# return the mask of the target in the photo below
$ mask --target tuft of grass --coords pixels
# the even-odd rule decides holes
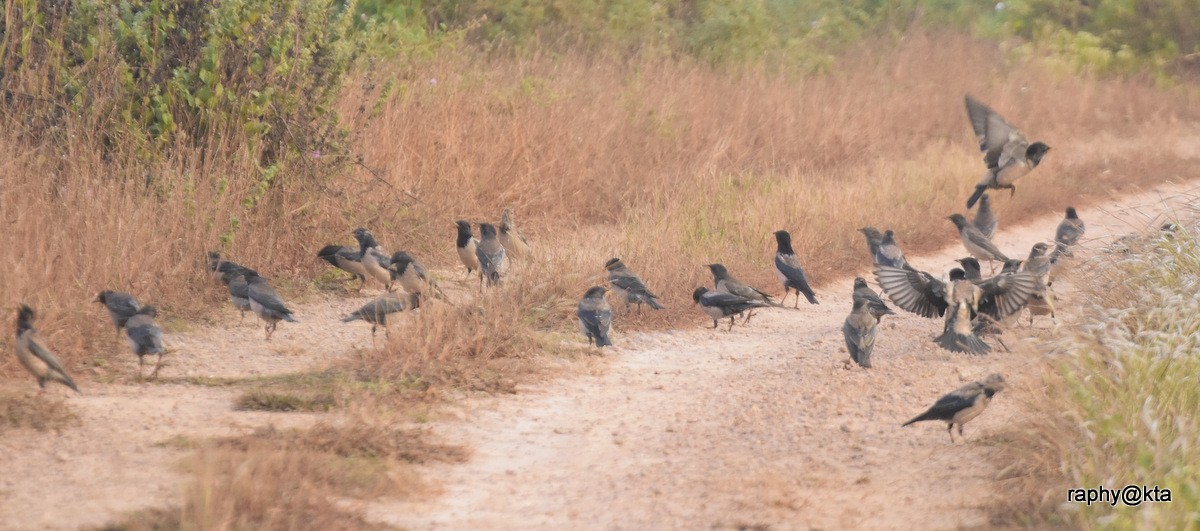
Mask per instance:
[[[332,395],[324,394],[295,394],[276,392],[263,389],[255,389],[242,394],[235,402],[235,408],[241,410],[285,412],[294,412],[298,411],[309,412],[317,411],[322,412],[328,411],[336,405],[336,399]]]
[[[38,395],[5,391],[0,391],[0,434],[9,429],[18,429],[27,428],[39,431],[60,430],[78,423],[79,418],[63,399],[54,397],[48,394]]]
[[[1053,523],[1083,528],[1189,528],[1200,508],[1200,383],[1200,301],[1194,296],[1200,289],[1200,248],[1192,229],[1127,242],[1077,269],[1086,303],[1075,329],[1041,347],[1057,356],[1044,378],[1044,388],[1031,400],[1032,420],[1003,439],[1007,466],[1024,477],[1022,494],[1016,502],[1034,525]],[[1132,507],[1095,504],[1089,507],[1065,503],[1067,488],[1120,488],[1129,484],[1170,488],[1173,501]]]

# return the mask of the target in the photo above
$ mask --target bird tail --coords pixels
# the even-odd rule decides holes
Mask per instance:
[[[970,197],[967,202],[967,207],[968,209],[972,208],[979,199],[980,199],[987,189],[987,185],[977,185],[973,193]]]
[[[952,352],[958,352],[974,354],[985,354],[990,352],[990,346],[985,343],[978,337],[973,334],[969,335],[959,334],[948,328],[943,334],[936,339],[937,343],[944,348]]]
[[[494,271],[487,271],[486,275],[488,279],[489,285],[495,285],[500,283],[500,275],[499,271],[492,270]]]
[[[287,322],[299,322],[290,314],[286,314],[282,316],[282,319]]]
[[[1061,256],[1071,257],[1074,255],[1067,246],[1061,243],[1056,243],[1056,247],[1050,256],[1050,260],[1051,264],[1057,264]]]
[[[326,261],[332,265],[337,266],[335,257],[342,246],[334,245],[325,245],[317,254],[318,257]]]
[[[654,297],[646,297],[646,302],[652,309],[657,310],[661,310],[666,308],[658,302]]]
[[[605,335],[600,335],[595,338],[596,346],[599,347],[612,346],[613,344],[607,334],[603,334]]]
[[[928,420],[932,420],[928,416],[928,411],[919,415],[901,425],[902,427],[906,427],[914,423]]]
[[[346,323],[361,319],[361,317],[358,313],[354,313],[340,320],[341,322]]]
[[[801,292],[805,297],[810,304],[819,304],[818,300],[816,299],[815,294],[810,288]]]

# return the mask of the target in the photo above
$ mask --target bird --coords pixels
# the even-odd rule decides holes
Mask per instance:
[[[358,247],[344,246],[332,244],[325,246],[318,252],[317,256],[331,265],[353,275],[353,279],[359,279],[360,283],[356,291],[360,291],[365,285],[367,272],[362,263],[361,243]]]
[[[520,230],[516,227],[513,210],[512,208],[505,208],[502,213],[501,220],[499,226],[499,233],[498,237],[501,244],[506,250],[509,256],[514,259],[520,260],[530,255],[531,249],[527,239]]]
[[[879,246],[880,246],[883,235],[877,228],[869,226],[858,229],[863,234],[867,244],[869,253],[874,261]]]
[[[972,221],[972,225],[976,227],[987,239],[991,240],[997,229],[998,225],[998,220],[991,207],[989,195],[985,193],[981,196],[978,208]]]
[[[63,368],[55,356],[42,345],[32,324],[36,316],[34,310],[27,305],[22,304],[18,310],[15,333],[15,350],[18,359],[28,372],[36,378],[40,389],[44,391],[46,383],[52,381],[58,382],[81,394],[76,384]]]
[[[901,249],[896,242],[894,231],[890,230],[886,230],[881,239],[874,256],[874,264],[902,268],[907,268],[907,262]]]
[[[1057,263],[1061,256],[1073,257],[1071,247],[1076,246],[1086,231],[1086,227],[1084,223],[1078,216],[1074,207],[1067,207],[1064,218],[1057,228],[1055,238],[1056,246],[1051,256],[1051,263]]]
[[[248,286],[247,294],[251,308],[255,314],[265,322],[266,339],[269,340],[279,321],[297,322],[291,310],[287,308],[285,304],[278,294],[265,278],[261,277],[255,271],[248,271],[245,275]]]
[[[362,320],[372,324],[372,338],[376,333],[377,326],[382,325],[385,330],[385,337],[390,337],[387,326],[387,316],[391,314],[419,308],[420,304],[420,296],[415,293],[408,293],[400,294],[387,293],[371,301],[341,320],[341,322],[346,323],[358,320]]]
[[[447,299],[435,280],[428,275],[423,267],[408,253],[404,251],[399,251],[391,255],[389,268],[395,281],[398,281],[404,290],[422,297],[435,297],[443,300]]]
[[[724,318],[730,318],[729,331],[734,326],[736,316],[755,308],[769,307],[769,304],[760,300],[753,300],[730,293],[718,291],[711,291],[704,287],[698,287],[694,291],[692,296],[694,303],[699,305],[700,309],[713,320],[713,329],[717,328],[720,320]]]
[[[258,272],[251,270],[236,273],[228,284],[228,290],[231,302],[235,308],[239,310],[241,318],[244,322],[245,311],[252,311],[248,293],[249,284],[246,279],[245,273],[250,272],[256,274]]]
[[[854,287],[852,297],[855,302],[860,301],[865,301],[869,311],[878,323],[884,315],[895,315],[895,312],[890,308],[885,303],[876,292],[869,287],[866,281],[863,277],[856,277],[854,281]]]
[[[877,320],[872,314],[870,307],[871,304],[869,300],[854,298],[852,310],[845,320],[843,327],[843,333],[849,355],[860,367],[871,368],[870,359],[875,342]]]
[[[222,259],[220,253],[216,251],[208,251],[207,256],[208,260],[207,264],[207,268],[214,279],[220,281],[224,284],[228,284],[234,274],[247,268],[234,262]]]
[[[779,230],[774,233],[777,244],[777,251],[774,262],[777,274],[785,289],[785,295],[782,302],[786,302],[786,298],[791,291],[795,289],[796,295],[795,307],[798,308],[799,297],[802,293],[810,304],[819,304],[803,270],[792,248],[790,233],[785,230]],[[768,296],[765,301],[770,302]],[[717,273],[714,269],[714,278]]]
[[[1048,253],[1050,249],[1049,244],[1042,242],[1038,242],[1032,248],[1029,255],[1023,266],[1023,270],[1037,276],[1039,280],[1039,290],[1032,295],[1028,305],[1031,326],[1035,316],[1048,315],[1055,320],[1054,298],[1053,292],[1049,290],[1052,283],[1050,277],[1052,267]]]
[[[967,257],[956,260],[964,271],[965,278],[973,282],[978,282],[983,280],[981,271],[981,267],[977,259],[970,257]]]
[[[149,355],[157,355],[157,361],[150,377],[156,377],[161,367],[162,356],[164,352],[162,330],[155,321],[157,310],[152,304],[143,307],[133,316],[128,321],[126,330],[131,348],[138,359],[139,365],[138,378],[141,379],[144,365],[144,356]]]
[[[499,283],[506,272],[508,261],[505,248],[498,240],[496,226],[483,222],[480,226],[481,238],[476,248],[476,255],[479,261],[481,274],[487,280],[487,284],[491,286]]]
[[[364,228],[355,228],[354,235],[360,246],[360,259],[365,273],[383,284],[386,291],[392,291],[393,277],[388,268],[390,264],[390,257],[382,248],[369,230]]]
[[[637,304],[639,313],[643,304],[648,304],[653,310],[660,310],[664,308],[658,301],[658,296],[651,292],[644,282],[619,258],[613,257],[604,264],[608,274],[608,279],[612,287],[612,293],[620,300],[624,302],[625,311],[628,312],[631,304]]]
[[[729,274],[726,268],[721,263],[707,264],[714,277],[714,286],[717,292],[721,292],[730,293],[746,299],[762,302],[770,306],[780,306],[767,294],[742,282]],[[752,315],[752,314],[752,310],[746,313],[747,323]]]
[[[1006,382],[1001,374],[991,374],[982,380],[965,385],[942,397],[926,411],[901,425],[905,427],[917,422],[933,420],[940,420],[948,423],[947,429],[952,443],[954,442],[953,429],[957,424],[959,436],[963,438],[963,426],[968,422],[979,416],[986,408],[996,393],[1006,388]]]
[[[104,305],[109,313],[115,327],[117,337],[119,337],[121,331],[125,326],[130,317],[136,314],[142,305],[129,293],[106,290],[100,292],[94,302]]]
[[[480,270],[480,266],[479,259],[476,255],[476,247],[479,241],[472,235],[470,223],[463,220],[459,220],[455,222],[457,228],[456,249],[459,257],[464,266],[466,267],[468,276],[473,272]]]
[[[967,208],[971,209],[987,189],[1010,189],[1011,195],[1015,195],[1015,182],[1035,168],[1050,149],[1048,145],[1040,141],[1030,144],[1022,133],[987,106],[966,94],[965,103],[969,120],[979,142],[980,149],[984,154],[984,161],[987,166],[987,172],[979,181],[967,202]]]
[[[605,298],[608,289],[602,286],[595,286],[588,289],[577,307],[577,315],[581,331],[588,339],[589,345],[594,343],[597,347],[612,346],[610,337],[612,325],[612,308]]]
[[[929,273],[877,265],[875,272],[878,283],[896,305],[905,310],[927,318],[945,317],[944,334],[934,340],[941,346],[955,352],[985,353],[991,349],[974,334],[971,322],[981,315],[997,322],[1024,309],[1030,298],[1038,290],[1039,282],[1036,276],[1028,272],[1004,273],[986,280],[970,281],[963,269],[955,268],[950,271],[948,281],[935,278]]]
[[[1005,262],[1009,259],[985,236],[975,227],[969,223],[963,215],[955,213],[946,218],[954,223],[959,232],[962,243],[964,247],[970,255],[980,260]]]

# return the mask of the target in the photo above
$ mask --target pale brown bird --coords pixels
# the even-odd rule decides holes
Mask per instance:
[[[499,240],[501,244],[506,250],[509,257],[513,259],[520,260],[530,256],[532,250],[526,238],[516,225],[515,218],[512,208],[504,208],[499,226]]]
[[[844,321],[843,333],[848,352],[852,360],[862,367],[867,368],[871,367],[870,359],[876,339],[876,320],[870,310],[870,301],[863,299],[856,299],[853,303],[853,307],[851,312]]]
[[[984,154],[984,161],[987,166],[987,173],[980,179],[967,203],[967,208],[972,208],[987,189],[1008,189],[1015,195],[1015,182],[1035,168],[1051,147],[1041,142],[1029,143],[1022,133],[987,106],[966,94],[965,103],[970,122],[979,142],[980,149]]]
[[[480,265],[479,260],[476,254],[477,239],[473,237],[470,224],[462,219],[455,222],[457,230],[456,243],[456,250],[461,261],[466,268],[468,276],[475,271],[480,271]],[[480,280],[482,283],[482,275]]]
[[[940,420],[948,423],[948,430],[952,443],[954,442],[953,429],[957,424],[959,436],[963,438],[963,426],[968,422],[979,416],[987,407],[996,393],[1006,388],[1006,382],[1001,374],[991,374],[983,380],[965,385],[942,397],[926,411],[901,425],[908,426],[914,423],[931,420]]]
[[[67,386],[78,393],[81,393],[72,378],[68,375],[54,355],[42,345],[32,324],[36,314],[33,309],[23,303],[19,308],[16,323],[16,335],[15,347],[17,358],[24,368],[36,378],[40,389],[44,391],[46,382],[55,381]]]
[[[1050,256],[1048,255],[1049,245],[1039,241],[1032,248],[1029,256],[1023,265],[1023,271],[1033,274],[1039,278],[1039,289],[1031,296],[1028,306],[1030,314],[1030,325],[1032,325],[1035,316],[1048,315],[1055,320],[1054,295],[1050,289],[1051,283],[1051,268]]]
[[[947,218],[954,224],[959,232],[962,244],[969,254],[980,260],[1004,262],[1009,259],[995,245],[974,226],[969,223],[963,215],[955,213]]]

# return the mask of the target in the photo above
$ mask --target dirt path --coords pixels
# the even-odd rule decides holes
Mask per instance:
[[[430,476],[444,478],[444,495],[429,502],[378,503],[368,512],[372,519],[413,529],[596,528],[647,529],[754,528],[956,528],[988,525],[985,509],[998,479],[986,439],[1015,416],[1026,384],[1022,381],[1042,360],[1003,351],[975,359],[937,349],[929,339],[941,331],[942,322],[905,313],[885,320],[878,335],[872,370],[848,369],[840,326],[850,306],[850,277],[820,290],[820,306],[764,312],[749,325],[729,332],[704,329],[620,336],[611,369],[602,375],[567,379],[502,400],[473,403],[469,421],[443,426],[443,436],[473,446],[475,458],[467,464],[431,467]],[[993,372],[1005,373],[1015,388],[1000,395],[986,414],[967,428],[967,444],[950,444],[943,423],[927,423],[904,429],[898,426],[948,391]],[[1118,236],[1146,227],[1159,213],[1195,196],[1194,186],[1175,185],[1079,212],[1088,225],[1087,247],[1094,250]],[[1023,257],[1034,242],[1051,240],[1062,213],[1053,212],[1036,222],[1004,230],[995,238],[1000,247]],[[910,259],[919,268],[940,273],[965,253],[956,245],[934,255]],[[1070,307],[1069,281],[1058,287],[1063,307]],[[1043,318],[1032,333],[1051,334],[1053,323]]]
[[[848,369],[839,326],[849,308],[850,278],[821,289],[819,306],[762,312],[750,325],[730,332],[696,329],[652,334],[620,334],[609,369],[598,375],[561,379],[512,397],[465,402],[466,420],[435,423],[446,440],[473,446],[475,458],[465,465],[432,465],[429,476],[443,481],[444,495],[424,502],[375,503],[368,512],[373,519],[410,528],[477,528],[924,527],[957,527],[987,524],[983,511],[996,475],[982,440],[1018,413],[1014,404],[1032,360],[999,351],[985,358],[968,358],[936,349],[929,340],[942,323],[905,314],[883,321],[872,370]],[[56,434],[11,429],[0,438],[0,529],[72,529],[110,523],[128,511],[177,503],[184,476],[175,465],[185,452],[170,441],[242,433],[267,425],[286,427],[311,423],[318,415],[235,411],[231,406],[240,390],[181,383],[140,384],[123,378],[114,384],[89,383],[83,396],[67,397],[81,424]],[[221,323],[167,336],[176,351],[163,370],[164,379],[281,374],[318,367],[371,339],[365,325],[335,322],[368,299],[338,296],[297,306],[301,324],[282,324],[273,342],[265,343],[251,317],[241,324],[232,309]],[[941,424],[897,427],[949,389],[997,370],[1017,383],[966,431],[971,442],[950,446]],[[1080,211],[1089,226],[1089,240],[1103,242],[1147,223],[1113,215],[1117,205]],[[997,242],[1015,252],[1052,236],[1061,214],[1055,211],[1036,223],[1001,232]],[[1141,212],[1162,212],[1160,197],[1190,190],[1188,186],[1162,186],[1161,191],[1125,198],[1120,205],[1151,205]],[[957,244],[938,255],[911,259],[920,268],[940,272],[962,253]],[[132,375],[136,364],[132,355],[113,372]],[[3,386],[29,392],[28,381],[11,381]]]

